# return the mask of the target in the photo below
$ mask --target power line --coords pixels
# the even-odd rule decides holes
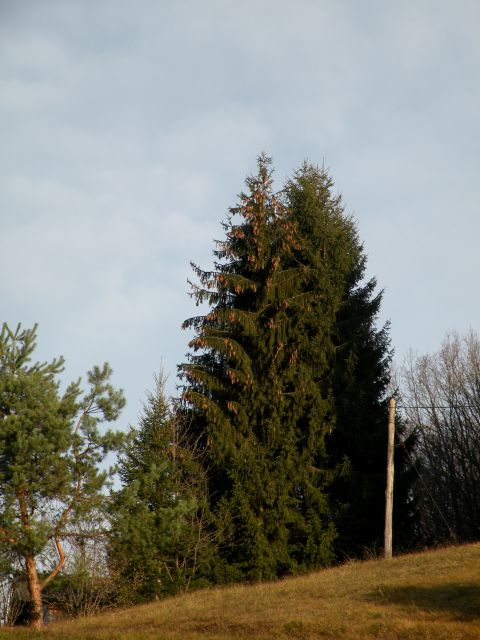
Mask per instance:
[[[473,407],[470,405],[459,404],[441,405],[405,405],[400,403],[396,405],[398,408],[407,409],[439,410],[456,409],[470,409]]]
[[[418,469],[412,456],[404,441],[399,437],[397,432],[398,445],[403,447],[411,465],[423,486],[431,501],[434,507],[437,511],[445,525],[449,534],[453,541],[457,542],[457,538],[439,505],[432,494],[422,475]],[[401,403],[401,401],[397,404],[397,408],[421,410],[446,410],[462,408],[472,408],[467,405],[455,405],[451,404],[446,406],[440,405],[406,405]]]

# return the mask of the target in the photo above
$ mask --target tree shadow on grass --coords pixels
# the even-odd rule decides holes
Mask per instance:
[[[471,621],[480,618],[480,585],[476,583],[448,583],[429,586],[400,586],[396,587],[381,585],[367,596],[369,600],[382,604],[405,606],[415,606],[426,611],[435,612],[450,613],[457,621]]]

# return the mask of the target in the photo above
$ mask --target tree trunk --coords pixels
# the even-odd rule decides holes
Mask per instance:
[[[30,626],[33,628],[38,629],[43,626],[43,611],[41,593],[41,588],[36,566],[35,559],[33,556],[25,556],[29,594],[30,592],[30,604],[31,608],[30,613]]]

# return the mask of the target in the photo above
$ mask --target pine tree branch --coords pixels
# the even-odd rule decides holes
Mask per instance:
[[[62,546],[60,538],[56,537],[54,538],[57,550],[59,557],[59,561],[56,566],[47,578],[41,582],[41,588],[44,589],[56,576],[65,564],[66,557]]]
[[[9,542],[10,544],[14,545],[18,544],[18,540],[15,538],[11,537],[7,530],[2,527],[0,527],[0,535],[2,535],[3,536],[5,541]]]

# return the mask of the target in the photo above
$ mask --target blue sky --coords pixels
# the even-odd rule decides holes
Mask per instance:
[[[411,348],[421,353],[437,349],[448,330],[478,330],[480,311],[478,285],[480,224],[479,220],[480,54],[478,2],[348,0],[157,0],[0,0],[0,281],[1,319],[13,324],[39,322],[38,358],[49,359],[62,353],[67,360],[66,379],[76,378],[97,362],[110,361],[115,383],[126,391],[128,406],[118,426],[134,423],[145,394],[162,362],[173,394],[177,366],[187,350],[188,335],[179,328],[183,320],[197,312],[188,294],[189,261],[209,267],[214,238],[222,238],[221,222],[263,149],[273,156],[278,186],[305,159],[328,166],[348,212],[355,216],[369,258],[368,271],[385,290],[381,321],[391,320],[391,339],[399,360]]]

